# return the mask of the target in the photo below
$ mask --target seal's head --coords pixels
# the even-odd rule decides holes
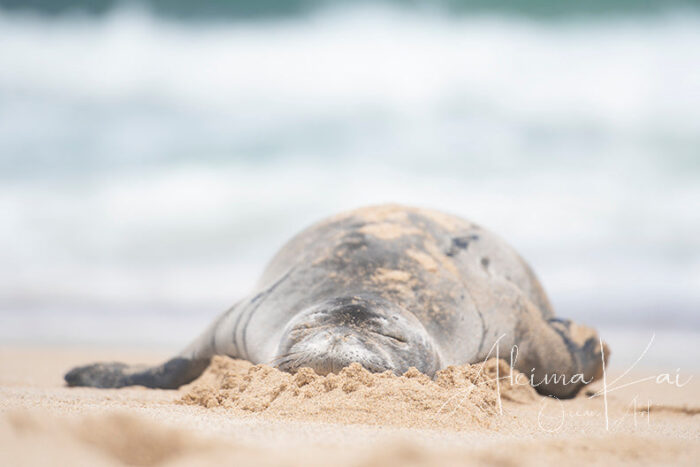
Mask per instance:
[[[440,368],[440,358],[427,332],[415,316],[394,304],[384,300],[355,297],[343,297],[322,302],[311,307],[296,316],[285,329],[278,351],[277,367],[284,371],[293,372],[302,367],[310,367],[320,374],[336,372],[356,361],[371,372],[382,372],[388,370],[400,375],[412,367],[431,376]]]

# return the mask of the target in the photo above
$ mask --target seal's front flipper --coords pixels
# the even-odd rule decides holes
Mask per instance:
[[[177,356],[160,365],[152,367],[144,366],[128,365],[121,363],[98,363],[74,368],[67,373],[64,378],[68,386],[83,386],[101,388],[118,388],[137,385],[153,388],[175,389],[194,380],[202,374],[207,367],[213,355],[227,355],[235,358],[239,356],[238,349],[235,339],[235,326],[240,320],[237,312],[240,308],[235,305],[222,315],[201,335],[181,353]]]
[[[67,373],[64,378],[68,386],[83,386],[101,388],[118,388],[137,385],[153,388],[175,389],[194,380],[203,373],[209,363],[209,358],[191,359],[176,357],[160,365],[152,367],[140,366],[132,366],[121,363],[98,363],[74,368]]]

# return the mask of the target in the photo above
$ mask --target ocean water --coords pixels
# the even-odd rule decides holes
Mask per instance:
[[[591,3],[591,8],[562,10],[538,1],[527,11],[512,2],[497,2],[493,8],[481,2],[406,3],[292,2],[290,9],[272,1],[261,11],[215,10],[219,2],[206,2],[193,14],[185,2],[122,5],[105,1],[86,13],[82,2],[2,2],[0,10],[0,341],[184,343],[221,311],[250,290],[266,262],[291,235],[323,216],[368,203],[397,202],[436,208],[467,217],[500,234],[531,262],[560,314],[609,330],[638,330],[643,341],[653,332],[680,335],[697,351],[700,328],[700,8],[692,2]]]

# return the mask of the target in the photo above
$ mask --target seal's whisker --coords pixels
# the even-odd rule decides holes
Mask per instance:
[[[282,354],[274,357],[266,362],[267,365],[269,365],[273,366],[286,359],[290,359],[295,357],[299,352],[292,352],[288,353]]]
[[[303,367],[304,363],[307,363],[309,359],[309,352],[295,352],[293,359],[287,367],[292,369],[297,370]]]
[[[266,364],[268,364],[277,368],[284,366],[288,366],[288,364],[298,358],[300,352],[294,352],[276,357],[271,360]]]
[[[288,369],[297,369],[302,365],[300,364],[307,359],[308,355],[306,352],[300,351],[284,354],[280,355],[270,360],[270,365],[279,368],[285,367]]]

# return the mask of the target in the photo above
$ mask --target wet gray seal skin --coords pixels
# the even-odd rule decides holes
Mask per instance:
[[[178,356],[153,368],[127,366],[119,363],[100,363],[73,369],[64,377],[70,386],[118,387],[139,385],[156,388],[176,388],[193,380],[203,372],[212,356],[221,355],[272,364],[287,372],[309,366],[322,375],[337,371],[355,361],[374,373],[389,370],[400,375],[412,366],[429,376],[449,365],[480,362],[486,358],[499,338],[500,355],[507,359],[514,344],[519,348],[514,366],[538,383],[549,376],[549,381],[536,387],[543,394],[572,398],[584,384],[579,380],[571,384],[572,376],[582,374],[587,382],[602,372],[600,340],[592,329],[555,318],[550,304],[534,273],[517,253],[501,239],[473,223],[437,211],[390,205],[363,208],[336,216],[316,224],[296,236],[279,251],[266,268],[254,291],[218,318],[207,331]]]

